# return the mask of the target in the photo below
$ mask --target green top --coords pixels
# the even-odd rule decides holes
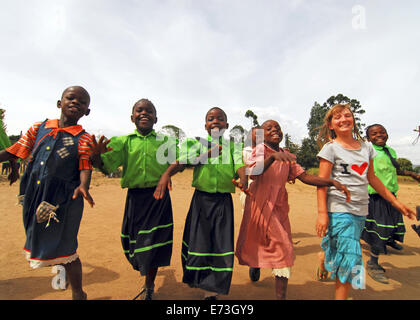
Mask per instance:
[[[384,151],[382,147],[372,144],[373,148],[375,149],[377,154],[373,161],[374,170],[375,174],[381,181],[390,192],[394,193],[398,192],[399,187],[397,181],[397,174],[396,169],[393,165],[390,159]],[[397,157],[395,150],[390,147],[386,145],[391,155],[396,159]],[[368,190],[370,194],[378,194],[369,184]]]
[[[158,183],[162,174],[166,171],[170,164],[176,162],[177,148],[177,139],[157,133],[153,130],[144,137],[136,129],[134,133],[124,136],[112,137],[108,145],[112,150],[101,155],[102,160],[104,164],[100,170],[106,174],[114,172],[118,167],[123,166],[121,182],[121,188],[142,188],[155,187]]]
[[[194,167],[192,186],[201,191],[212,193],[235,193],[235,187],[231,179],[238,179],[237,171],[240,167],[244,166],[242,158],[242,145],[227,140],[222,137],[218,139],[214,139],[209,135],[207,139],[208,143],[202,143],[196,139],[186,139],[180,147],[180,155],[178,159],[180,163],[187,164],[194,164],[194,160],[201,154],[208,152],[210,143],[222,145],[222,150],[218,157],[209,157],[205,163]]]
[[[11,143],[8,136],[7,135],[4,129],[4,127],[2,119],[0,119],[0,150],[1,150],[5,149],[11,145]]]

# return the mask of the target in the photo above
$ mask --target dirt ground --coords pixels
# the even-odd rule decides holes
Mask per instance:
[[[122,221],[126,191],[120,188],[119,179],[111,179],[95,172],[91,186],[91,193],[96,203],[94,209],[86,205],[79,233],[79,247],[78,252],[83,265],[83,283],[89,299],[98,300],[129,300],[136,296],[144,281],[137,272],[133,270],[123,254],[120,241],[120,230]],[[50,267],[35,270],[30,268],[22,253],[25,238],[21,215],[21,207],[16,205],[17,201],[18,184],[9,186],[4,176],[0,176],[0,238],[0,300],[71,300],[71,289],[56,291],[50,286],[53,275]],[[334,281],[319,282],[314,278],[317,267],[317,253],[320,249],[320,239],[316,236],[314,228],[316,217],[316,189],[298,181],[293,185],[288,185],[291,224],[296,258],[288,288],[288,299],[305,300],[334,299]],[[350,299],[357,300],[374,299],[409,300],[420,299],[420,239],[409,226],[415,222],[404,218],[407,231],[402,252],[391,249],[388,255],[381,256],[380,260],[391,282],[387,285],[375,282],[367,275],[365,290],[351,290]],[[157,276],[154,299],[159,300],[202,300],[203,294],[199,289],[193,289],[182,283],[181,250],[181,242],[184,223],[193,191],[191,186],[192,170],[187,170],[173,177],[173,189],[171,193],[174,215],[174,243],[172,261],[169,267],[161,268]],[[229,295],[221,296],[219,300],[274,300],[274,281],[269,269],[262,269],[260,281],[253,283],[249,280],[248,267],[239,265],[235,257],[235,262],[231,289]],[[414,182],[400,183],[399,198],[413,209],[420,204],[420,187]],[[242,213],[238,192],[233,195],[235,210],[235,242],[239,229]],[[368,256],[368,247],[362,242],[364,262]]]

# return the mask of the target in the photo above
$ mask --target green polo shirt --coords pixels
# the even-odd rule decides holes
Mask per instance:
[[[170,164],[176,162],[177,150],[177,139],[161,134],[157,134],[154,130],[145,136],[142,136],[136,129],[132,134],[116,137],[112,137],[108,145],[112,150],[101,155],[103,163],[102,171],[107,174],[113,172],[122,165],[121,188],[142,188],[155,187],[158,183],[162,174],[164,173]]]
[[[238,179],[237,171],[240,167],[244,166],[242,158],[242,145],[227,140],[222,137],[217,140],[208,135],[207,141],[214,144],[218,144],[222,146],[222,150],[218,156],[208,158],[206,163],[194,167],[192,186],[201,191],[212,193],[235,193],[235,187],[232,181],[233,178]],[[210,149],[206,142],[203,144],[196,139],[189,138],[184,141],[180,148],[180,155],[178,159],[180,163],[187,164],[194,164],[194,160],[201,154],[206,153]]]
[[[375,150],[377,154],[373,161],[374,170],[375,174],[381,181],[390,192],[396,193],[399,188],[397,181],[397,174],[396,170],[391,161],[385,152],[384,152],[382,147],[378,146],[371,144]],[[386,146],[389,150],[391,155],[396,159],[397,159],[396,151],[388,146]],[[369,185],[368,189],[370,194],[377,194],[377,192]]]
[[[1,150],[5,149],[11,145],[9,138],[6,133],[3,126],[3,122],[1,118],[0,120],[0,150]]]

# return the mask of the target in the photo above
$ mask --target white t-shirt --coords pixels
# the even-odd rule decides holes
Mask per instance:
[[[360,142],[361,146],[360,149],[346,149],[337,142],[333,141],[324,145],[317,156],[331,162],[333,166],[330,178],[335,180],[346,186],[350,193],[351,201],[347,203],[345,195],[334,187],[329,187],[327,194],[327,208],[329,212],[348,212],[360,216],[368,216],[368,205],[369,201],[367,172],[369,167],[369,161],[376,157],[376,152],[370,144],[364,142]]]

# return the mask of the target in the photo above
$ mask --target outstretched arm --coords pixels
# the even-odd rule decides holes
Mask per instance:
[[[304,172],[296,178],[300,179],[299,180],[306,184],[320,187],[324,187],[333,186],[340,191],[346,195],[346,202],[350,202],[350,194],[347,188],[343,185],[337,181],[332,179],[308,174]]]
[[[371,160],[369,165],[368,172],[368,179],[369,183],[380,195],[405,216],[406,216],[410,219],[414,220],[416,216],[416,213],[401,202],[385,187],[381,181],[375,174],[373,168],[373,161]]]
[[[90,159],[94,168],[101,168],[103,165],[103,163],[100,155],[107,152],[112,150],[113,149],[107,146],[109,144],[110,140],[106,139],[103,135],[100,137],[98,141],[96,141],[95,135],[92,135],[92,141]]]

